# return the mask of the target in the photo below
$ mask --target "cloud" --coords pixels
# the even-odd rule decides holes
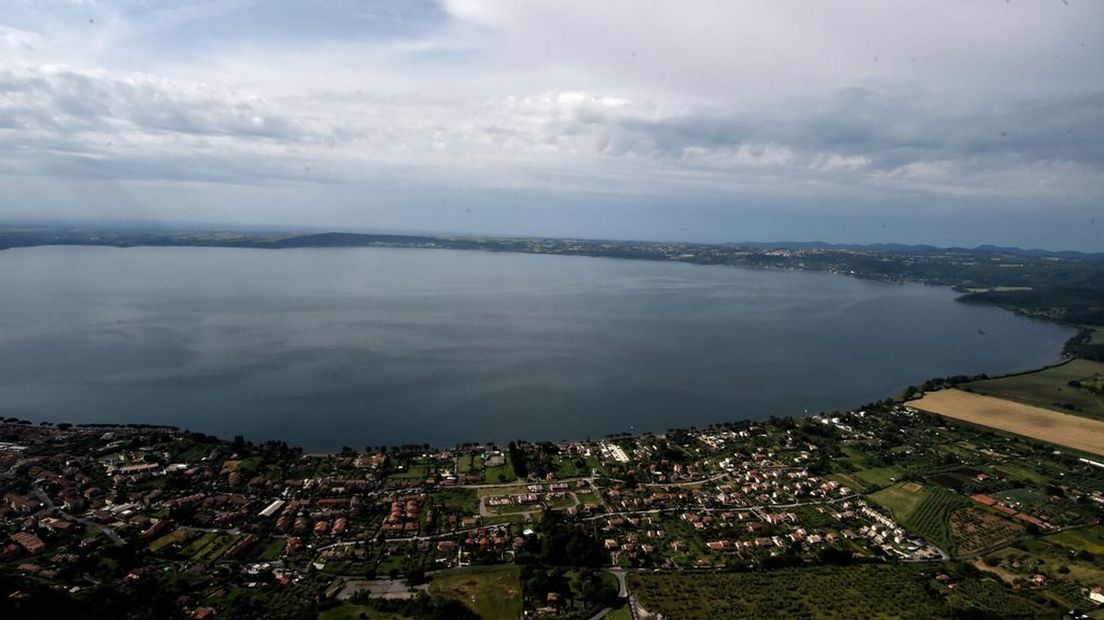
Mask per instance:
[[[212,205],[243,195],[217,186],[268,186],[267,199],[295,203],[321,182],[335,205],[378,194],[407,205],[408,228],[434,227],[434,216],[419,197],[438,194],[473,203],[505,188],[575,201],[581,196],[676,205],[696,214],[694,203],[730,204],[735,220],[745,204],[771,204],[782,210],[839,204],[851,195],[856,203],[938,210],[950,202],[991,210],[1004,201],[1086,214],[1104,193],[1104,22],[1096,5],[939,2],[923,8],[857,0],[825,6],[783,0],[732,4],[705,2],[671,3],[477,0],[327,4],[190,1],[175,4],[17,1],[0,21],[0,187],[11,195],[51,177],[76,186],[81,178],[128,183],[203,183]],[[349,211],[349,222],[371,222],[370,213]],[[167,220],[188,216],[166,208]],[[244,200],[242,212],[260,208]]]

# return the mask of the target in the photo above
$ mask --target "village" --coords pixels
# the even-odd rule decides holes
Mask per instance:
[[[525,616],[586,617],[605,612],[645,619],[657,613],[652,581],[668,574],[705,573],[878,563],[911,566],[931,582],[933,595],[987,575],[1013,592],[1028,591],[1082,613],[1095,613],[1104,596],[1095,577],[1104,573],[1093,551],[1072,554],[1067,563],[1083,569],[1028,568],[1013,550],[1026,539],[1069,551],[1055,540],[1072,532],[1104,549],[1099,522],[1104,496],[1104,470],[1094,461],[964,427],[954,427],[896,402],[865,409],[795,420],[779,419],[579,442],[464,445],[445,450],[415,446],[310,454],[278,442],[255,445],[238,436],[232,443],[176,429],[32,424],[9,418],[0,428],[3,545],[0,552],[10,606],[56,591],[77,599],[110,583],[173,580],[173,612],[191,618],[235,617],[242,601],[260,594],[291,610],[319,610],[454,596],[444,585],[452,575],[499,569],[514,570],[516,611]],[[523,579],[535,567],[582,566],[600,575],[587,593],[549,577]],[[547,541],[565,536],[573,542],[551,551]],[[1028,545],[1026,557],[1046,555]],[[966,587],[941,593],[959,598]]]

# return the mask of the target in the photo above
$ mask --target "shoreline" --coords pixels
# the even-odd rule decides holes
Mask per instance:
[[[194,430],[185,426],[144,423],[80,423],[46,420],[36,422],[8,416],[0,419],[0,425],[44,426],[61,430],[93,430],[118,431],[164,430],[176,433],[198,434],[214,438],[223,443],[230,443],[233,439]],[[712,422],[703,426],[673,427],[660,431],[646,431],[613,433],[590,439],[562,439],[548,442],[555,445],[578,443],[597,443],[615,438],[661,436],[670,431],[686,431],[693,428],[720,428],[736,425],[754,424],[771,419],[787,419],[794,420],[819,417],[831,412],[826,410],[804,415],[773,415],[758,419],[743,418]],[[994,375],[985,375],[987,381],[1030,374],[1062,366],[1080,358],[1062,353],[1063,358],[1058,362],[1026,370]],[[907,386],[897,391],[895,396],[854,405],[844,409],[848,411],[860,409],[870,404],[889,401],[894,404],[905,405],[922,398],[926,392],[922,390],[911,396],[904,396]],[[268,440],[286,444],[291,448],[300,450],[303,458],[322,458],[342,455],[342,450],[308,449],[285,440]],[[499,442],[492,441],[472,442],[468,441],[446,446],[429,445],[431,450],[449,450],[467,446],[498,446]],[[424,449],[425,444],[407,444],[385,445],[390,449]],[[518,439],[521,443],[534,445],[547,442],[539,440]],[[943,377],[932,377],[925,381],[943,381]],[[246,441],[252,441],[249,437],[243,436]],[[974,380],[975,375],[968,380]]]
[[[226,243],[161,244],[156,243],[123,244],[111,243],[44,243],[2,249],[49,247],[106,247],[124,249],[135,247],[152,248],[178,247],[190,249],[213,248],[236,249],[435,249],[543,256],[573,256],[579,258],[607,258],[681,263],[705,267],[743,268],[759,271],[796,271],[848,277],[891,284],[920,284],[939,288],[944,287],[961,294],[956,285],[941,284],[912,278],[886,279],[866,276],[862,274],[811,268],[793,268],[776,266],[695,262],[654,257],[596,255],[587,253],[535,252],[515,249],[442,247],[438,246],[386,245],[298,246],[261,246]],[[994,379],[1019,376],[1061,366],[1078,358],[1070,352],[1071,347],[1093,331],[1091,327],[1066,322],[1050,317],[1035,315],[995,303],[973,302],[983,306],[989,306],[1012,313],[1018,317],[1050,324],[1072,330],[1073,334],[1062,343],[1058,360],[1041,366],[997,374],[979,373],[989,379]],[[34,423],[55,425],[66,424],[80,428],[129,429],[160,428],[182,432],[199,433],[217,438],[221,441],[230,441],[230,435],[210,434],[177,424],[157,424],[137,422],[76,422],[42,420]],[[773,417],[796,419],[827,414],[828,410],[813,413],[765,415],[759,418],[736,418],[699,424],[688,427],[751,423]],[[882,399],[877,399],[868,402],[891,401],[905,403],[912,399],[903,396],[909,386],[901,386]],[[608,433],[602,438],[658,434],[681,427],[671,426],[664,430]],[[313,449],[304,451],[311,454],[339,454],[340,450]],[[455,446],[471,443],[482,445],[496,445],[501,442],[473,442],[467,441],[448,445]],[[584,440],[561,437],[549,442],[556,443]],[[546,440],[520,439],[527,443],[540,443]],[[961,295],[951,300],[962,304],[965,295]],[[946,377],[931,377],[925,381],[941,381]],[[407,443],[400,446],[421,444]],[[858,403],[844,407],[863,405]]]

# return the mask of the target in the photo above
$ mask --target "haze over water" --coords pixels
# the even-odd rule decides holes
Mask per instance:
[[[1026,369],[1055,361],[1070,330],[991,308],[953,303],[956,293],[944,288],[880,283],[821,273],[765,271],[642,261],[413,249],[305,249],[272,251],[213,248],[41,247],[0,252],[0,415],[53,421],[169,424],[226,436],[240,433],[255,441],[276,438],[311,449],[406,443],[450,445],[465,441],[556,440],[845,408],[890,395],[933,376]]]

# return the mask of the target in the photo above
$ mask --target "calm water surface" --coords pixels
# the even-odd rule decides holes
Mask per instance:
[[[574,438],[842,408],[884,397],[932,376],[1025,369],[1056,360],[1069,331],[990,308],[957,304],[950,289],[878,283],[832,275],[605,259],[413,249],[263,249],[44,247],[0,251],[0,414],[36,420],[173,424],[220,435],[243,434],[254,440],[278,438],[312,449],[403,443],[450,445],[465,441]]]

